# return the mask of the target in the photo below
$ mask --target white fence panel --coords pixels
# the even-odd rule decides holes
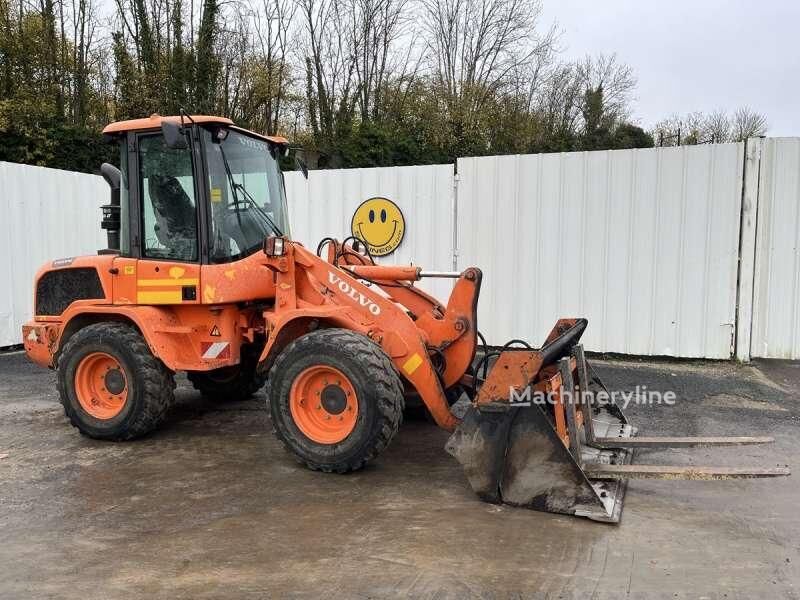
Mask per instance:
[[[737,265],[743,182],[744,143],[674,148],[459,159],[456,203],[452,165],[320,171],[311,172],[308,181],[297,173],[286,173],[293,236],[312,248],[325,236],[349,236],[352,214],[361,202],[376,195],[392,199],[404,213],[407,234],[396,252],[378,262],[419,265],[434,270],[452,270],[454,252],[458,252],[457,269],[476,264],[485,272],[478,324],[493,344],[518,336],[538,343],[558,316],[587,316],[591,322],[585,340],[588,349],[639,355],[729,358],[736,311]],[[37,267],[54,258],[93,253],[105,245],[98,206],[108,200],[108,189],[101,177],[0,162],[0,278],[8,284],[0,290],[0,347],[20,343],[20,326],[32,314],[32,282]],[[800,138],[761,140],[746,179],[759,217],[746,252],[756,258],[742,265],[741,277],[752,283],[752,328],[747,305],[739,331],[751,334],[751,342],[740,349],[742,356],[800,359]],[[424,286],[444,301],[451,290],[451,281],[424,282]],[[750,170],[760,176],[750,181]]]
[[[476,265],[485,272],[479,312],[479,326],[491,344],[500,344],[513,337],[540,343],[559,316],[586,316],[591,324],[583,340],[589,350],[644,355],[721,358],[731,357],[735,316],[739,227],[744,144],[722,144],[690,147],[458,159],[458,267]]]
[[[99,206],[109,201],[109,188],[101,177],[65,171],[4,162],[0,162],[0,269],[0,281],[6,282],[0,289],[0,347],[21,343],[21,325],[33,315],[33,279],[38,268],[48,261],[59,258],[93,253],[106,246],[105,236],[100,227],[101,214]]]
[[[764,140],[760,170],[758,202],[758,216],[751,347],[751,355],[756,357],[800,359],[800,138],[774,138]]]
[[[404,239],[394,253],[382,258],[376,258],[376,262],[392,264],[414,264],[429,270],[452,270],[453,232],[453,165],[448,165],[417,166],[310,171],[307,181],[300,173],[286,173],[287,194],[293,238],[314,249],[323,237],[333,237],[340,240],[351,235],[351,219],[356,208],[364,201],[372,197],[385,197],[396,203],[403,213],[406,227]],[[445,302],[452,288],[452,280],[424,280],[420,286]]]

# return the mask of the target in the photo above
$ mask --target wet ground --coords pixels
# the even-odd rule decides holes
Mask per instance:
[[[405,424],[389,450],[367,470],[346,476],[315,474],[297,466],[273,438],[263,395],[244,403],[216,405],[203,400],[181,380],[179,402],[160,431],[143,440],[118,445],[84,439],[65,422],[54,389],[54,374],[37,369],[21,353],[0,355],[0,598],[397,598],[794,598],[800,596],[800,473],[790,478],[719,482],[631,481],[620,525],[484,504],[474,497],[454,460],[442,450],[447,434],[424,422]],[[777,440],[769,446],[640,452],[638,462],[799,467],[800,365],[789,363],[736,364],[602,361],[596,363],[610,388],[632,390],[637,385],[678,394],[675,406],[630,406],[627,412],[643,434],[768,434]]]

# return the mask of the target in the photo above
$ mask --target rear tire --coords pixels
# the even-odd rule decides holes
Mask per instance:
[[[152,354],[140,333],[133,326],[118,322],[103,322],[87,326],[76,333],[65,344],[58,360],[57,373],[57,386],[66,417],[81,433],[92,438],[117,441],[128,440],[145,435],[160,424],[173,401],[175,384],[172,372]]]
[[[345,329],[325,329],[310,332],[289,344],[279,355],[270,371],[267,387],[271,416],[276,434],[286,448],[302,464],[313,470],[341,473],[358,470],[381,453],[388,446],[401,425],[404,400],[401,380],[392,362],[380,347],[364,336]]]
[[[187,378],[202,395],[215,401],[233,402],[248,399],[263,387],[267,378],[265,373],[259,373],[257,369],[258,363],[258,357],[246,347],[242,347],[241,361],[239,365],[217,369],[206,372],[187,372]]]

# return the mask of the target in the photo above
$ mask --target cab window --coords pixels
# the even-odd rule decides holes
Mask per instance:
[[[237,131],[224,129],[212,130],[205,129],[203,133],[209,179],[210,217],[209,237],[210,259],[212,263],[228,262],[248,255],[262,248],[265,237],[287,233],[287,220],[286,202],[276,150],[264,141]]]
[[[183,261],[198,261],[197,211],[197,203],[193,181],[192,157],[190,149],[172,149],[165,146],[162,134],[144,136],[139,139],[139,186],[141,199],[142,233],[142,256],[147,258]]]

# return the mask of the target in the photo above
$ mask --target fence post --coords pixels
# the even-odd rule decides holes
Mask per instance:
[[[457,171],[457,161],[453,166],[454,173],[453,174],[451,214],[452,232],[452,268],[455,272],[459,270],[458,262],[458,190],[460,177]]]
[[[735,359],[744,362],[750,362],[750,356],[753,313],[753,301],[756,251],[760,169],[764,138],[749,138],[745,143],[745,151],[741,208],[739,247],[739,265],[737,283],[736,327],[735,338]]]

